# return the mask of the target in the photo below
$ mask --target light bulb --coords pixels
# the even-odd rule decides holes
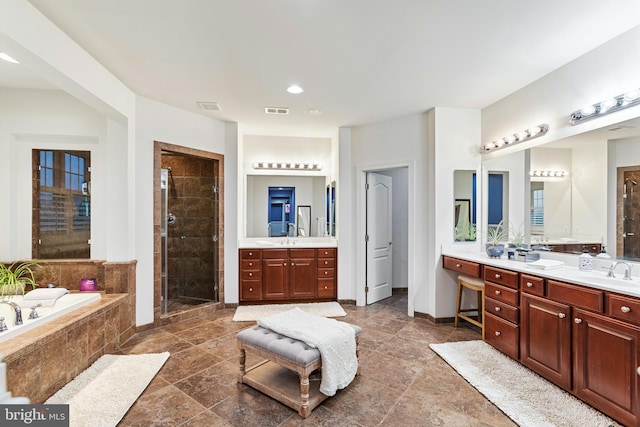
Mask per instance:
[[[593,105],[582,108],[580,111],[583,116],[588,116],[594,114],[595,112],[596,111],[594,106]]]

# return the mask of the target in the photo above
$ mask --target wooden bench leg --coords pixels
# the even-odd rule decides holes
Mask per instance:
[[[239,347],[239,367],[240,369],[237,381],[240,383],[243,383],[243,379],[245,374],[246,374],[246,353],[245,349],[240,346]]]
[[[309,374],[305,374],[299,373],[300,377],[300,391],[301,393],[300,397],[301,399],[300,404],[299,415],[306,418],[310,415],[311,411],[309,400]]]

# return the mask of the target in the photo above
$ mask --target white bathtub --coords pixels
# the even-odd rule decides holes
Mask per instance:
[[[6,304],[0,304],[0,317],[4,317],[8,330],[0,333],[0,343],[20,334],[51,321],[82,306],[101,299],[100,293],[70,293],[59,298],[54,306],[37,308],[38,318],[34,319],[29,319],[31,308],[35,303],[27,301],[23,305],[22,296],[14,296],[7,298],[2,298],[17,303],[22,309],[22,325],[14,325],[15,314],[12,307]]]

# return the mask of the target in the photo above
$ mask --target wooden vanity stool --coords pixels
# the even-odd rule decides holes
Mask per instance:
[[[454,325],[457,328],[460,317],[461,318],[481,328],[482,332],[482,337],[484,340],[484,291],[485,287],[482,279],[461,274],[459,275],[457,281],[458,285],[457,292],[457,296],[456,311]],[[466,288],[477,292],[477,309],[462,309],[461,305],[463,289]],[[471,312],[477,310],[478,316],[477,320],[470,317],[463,313]]]

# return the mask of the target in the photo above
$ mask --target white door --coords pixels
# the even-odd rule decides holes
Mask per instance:
[[[367,182],[368,186],[367,193],[366,226],[368,239],[366,243],[367,260],[366,267],[366,303],[371,304],[391,296],[392,292],[392,178],[387,176],[374,173],[367,173]]]

